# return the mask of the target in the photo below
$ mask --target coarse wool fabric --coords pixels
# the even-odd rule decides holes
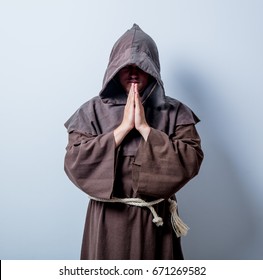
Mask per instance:
[[[161,78],[158,50],[152,38],[143,31],[135,23],[132,28],[122,35],[113,47],[103,81],[102,89],[98,95],[81,106],[70,118],[65,124],[69,135],[69,141],[66,148],[65,163],[65,171],[72,182],[89,196],[104,199],[109,199],[113,197],[124,198],[141,198],[148,202],[159,198],[166,199],[153,207],[164,222],[163,226],[157,227],[152,221],[153,217],[149,209],[117,203],[109,203],[90,200],[87,212],[81,252],[81,259],[117,259],[121,260],[136,259],[184,259],[179,238],[174,233],[171,225],[168,198],[175,199],[175,193],[180,189],[192,178],[198,174],[203,158],[200,138],[194,125],[200,121],[190,108],[173,98],[166,96]],[[146,142],[134,128],[128,135],[117,149],[113,132],[120,124],[127,99],[127,95],[120,85],[118,78],[118,71],[129,64],[135,65],[151,76],[151,81],[140,97],[144,107],[146,119],[151,128]]]

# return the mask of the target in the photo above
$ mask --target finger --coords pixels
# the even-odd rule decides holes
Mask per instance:
[[[128,94],[127,101],[126,105],[130,105],[132,103],[133,93],[133,85],[132,83]]]
[[[139,105],[139,101],[138,94],[135,90],[135,95],[134,93],[135,98],[135,102],[136,106]]]
[[[133,92],[134,92],[134,82],[133,84],[132,82],[129,90],[129,94]]]
[[[142,109],[143,107],[141,101],[140,96],[138,92],[135,92],[135,104],[137,108],[138,106],[138,109]]]
[[[138,93],[138,84],[136,82],[134,85],[134,89],[135,93]]]
[[[134,88],[135,84],[133,83],[132,82],[131,87],[129,93],[130,100],[129,101],[132,106],[134,106],[135,98],[135,93]]]

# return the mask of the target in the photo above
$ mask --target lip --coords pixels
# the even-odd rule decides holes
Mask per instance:
[[[139,83],[139,81],[137,80],[128,80],[128,83]]]

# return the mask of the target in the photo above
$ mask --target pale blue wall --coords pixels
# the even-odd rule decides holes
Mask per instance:
[[[263,24],[262,12],[263,2],[254,0],[202,0],[148,1],[134,0],[127,5],[125,1],[50,0],[42,1],[23,1],[1,0],[0,5],[0,105],[1,140],[0,151],[0,259],[78,259],[87,202],[85,195],[70,183],[63,171],[64,148],[68,139],[63,123],[81,104],[98,93],[111,48],[116,39],[135,22],[154,38],[159,48],[163,77],[168,95],[175,97],[189,105],[201,119],[198,129],[202,137],[205,158],[200,175],[187,185],[178,195],[181,216],[191,229],[187,237],[182,239],[186,259],[263,259],[263,238],[262,169],[263,165],[262,130],[260,122],[262,118]]]

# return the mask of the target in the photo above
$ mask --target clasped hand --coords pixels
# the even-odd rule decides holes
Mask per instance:
[[[122,125],[129,131],[135,127],[139,132],[145,128],[145,127],[149,127],[146,121],[144,110],[144,108],[141,102],[136,83],[132,83],[131,86],[128,96],[126,106],[125,104],[124,114],[122,122]]]
[[[121,143],[125,136],[134,128],[138,130],[143,137],[145,141],[146,141],[150,132],[150,128],[146,121],[144,109],[143,105],[142,105],[138,91],[137,85],[136,83],[132,83],[129,92],[126,105],[125,104],[123,119],[119,127],[114,131],[115,141],[117,146]]]

